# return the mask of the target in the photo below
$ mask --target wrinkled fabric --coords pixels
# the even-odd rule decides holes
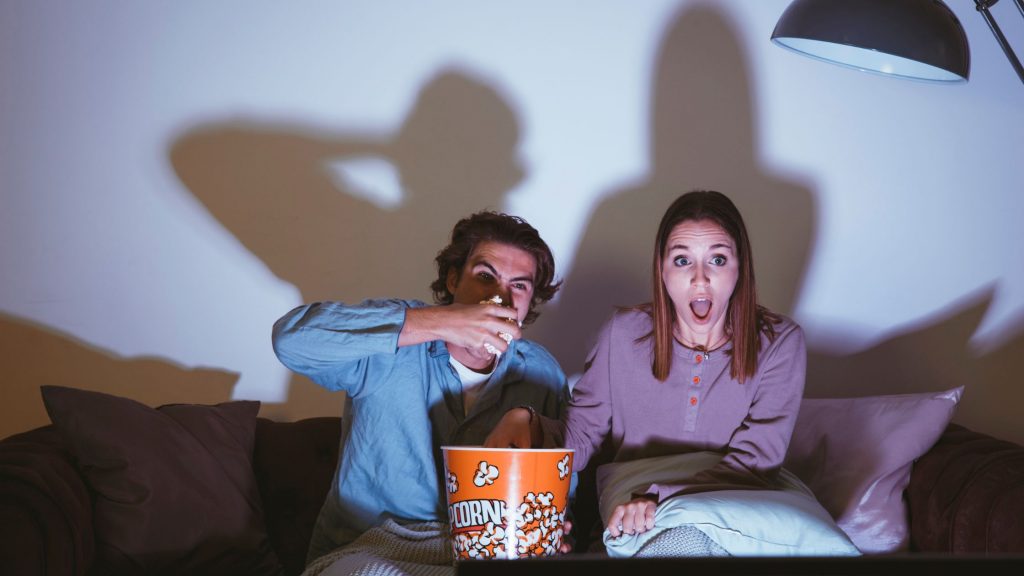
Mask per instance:
[[[908,550],[910,536],[908,510],[903,494],[910,480],[913,463],[934,445],[948,425],[963,393],[963,386],[948,391],[849,398],[804,399],[785,465],[802,479],[860,549],[866,553],[890,553]]]
[[[731,556],[808,556],[859,555],[858,550],[805,485],[788,470],[782,469],[775,479],[772,490],[718,490],[675,496],[658,504],[652,529],[638,534],[623,534],[614,539],[606,529],[602,538],[607,552],[612,557],[635,556],[656,538],[681,527],[693,527],[701,532]],[[598,471],[605,486],[600,498],[602,521],[606,526],[615,507],[629,501],[638,489],[652,482],[669,483],[674,478],[686,478],[714,466],[723,456],[714,452],[694,452],[604,465]],[[690,539],[673,540],[689,549],[696,544]],[[666,541],[658,549],[669,546]]]
[[[389,519],[379,526],[370,529],[352,543],[322,556],[308,566],[301,576],[454,576],[454,568],[451,541],[447,536],[447,527],[436,522],[401,524]]]
[[[731,343],[707,356],[674,342],[672,368],[664,383],[652,376],[652,340],[644,337],[652,331],[652,321],[646,313],[636,310],[619,311],[606,323],[588,360],[586,372],[575,385],[564,423],[544,422],[554,435],[564,434],[564,446],[575,450],[574,469],[582,470],[598,450],[610,449],[614,462],[708,450],[724,454],[720,464],[687,478],[649,485],[639,493],[655,495],[659,502],[676,494],[713,490],[769,488],[782,465],[803,394],[806,363],[806,351],[802,328],[787,318],[774,326],[776,334],[774,341],[762,334],[757,371],[742,383],[730,376]]]
[[[340,462],[312,536],[309,560],[350,542],[371,527],[381,524],[386,518],[429,521],[447,521],[443,490],[440,445],[480,445],[507,410],[529,404],[540,414],[556,419],[568,393],[564,374],[555,359],[541,346],[526,340],[515,340],[499,359],[493,374],[467,416],[464,412],[460,380],[451,364],[446,346],[441,340],[401,348],[397,345],[407,308],[425,306],[421,301],[393,300],[368,300],[354,306],[338,302],[316,303],[297,307],[275,323],[273,334],[274,351],[283,364],[329,390],[346,392]]]

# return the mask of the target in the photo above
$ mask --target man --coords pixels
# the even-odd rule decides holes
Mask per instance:
[[[314,530],[307,563],[349,542],[388,519],[399,521],[445,521],[440,445],[534,446],[543,442],[539,414],[556,419],[568,393],[565,376],[554,358],[538,344],[521,339],[521,327],[537,318],[536,306],[551,299],[558,290],[551,251],[533,227],[518,217],[483,211],[457,222],[449,245],[437,255],[438,276],[431,286],[437,306],[409,300],[367,300],[353,307],[339,302],[315,303],[296,308],[274,323],[273,347],[281,363],[328,389],[346,392],[340,463]]]

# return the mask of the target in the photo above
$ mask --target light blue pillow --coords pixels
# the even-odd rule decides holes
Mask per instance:
[[[668,529],[683,526],[694,526],[733,556],[859,556],[859,551],[802,482],[786,470],[781,470],[778,490],[725,490],[673,497],[658,505],[655,515],[655,527],[645,533],[612,538],[606,529],[603,538],[608,554],[614,557],[632,557],[650,540]],[[629,501],[634,493],[645,490],[650,484],[680,480],[716,464],[722,456],[712,451],[687,454],[664,456],[602,466],[598,473],[601,478],[600,512],[604,526],[616,505]]]

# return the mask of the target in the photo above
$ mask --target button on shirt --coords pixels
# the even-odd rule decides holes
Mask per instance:
[[[445,499],[441,489],[442,445],[479,445],[509,409],[526,404],[548,417],[557,418],[568,394],[565,376],[555,359],[539,344],[516,339],[498,361],[491,376],[467,414],[463,406],[461,382],[449,360],[449,353],[442,340],[398,348],[398,340],[408,308],[426,306],[422,301],[394,300],[367,300],[356,306],[335,302],[317,303],[297,307],[274,324],[273,345],[280,362],[326,389],[347,393],[343,415],[340,464],[316,525],[310,548],[310,560],[351,541],[386,518],[445,521]]]
[[[646,487],[638,492],[657,495],[660,501],[677,493],[770,486],[783,462],[803,394],[806,360],[803,332],[797,324],[783,317],[775,327],[775,338],[762,334],[757,370],[743,383],[731,377],[731,342],[707,356],[673,341],[673,363],[666,381],[658,381],[651,372],[652,349],[650,316],[640,310],[619,311],[606,323],[589,358],[588,369],[576,385],[563,423],[555,430],[564,436],[566,446],[575,450],[574,469],[581,470],[607,441],[614,462],[630,461],[649,457],[709,450],[724,454],[721,463],[703,473],[671,483]]]

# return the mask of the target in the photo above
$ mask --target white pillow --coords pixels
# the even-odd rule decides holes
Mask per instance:
[[[780,490],[725,490],[673,497],[658,505],[655,515],[655,527],[645,533],[612,538],[606,529],[603,538],[608,554],[614,557],[631,557],[650,540],[667,529],[682,526],[692,526],[699,529],[732,556],[852,556],[861,554],[802,482],[786,470],[781,470],[779,481]],[[600,512],[604,526],[616,505],[630,501],[633,493],[645,490],[650,484],[680,480],[716,464],[722,456],[712,451],[687,454],[664,456],[602,466],[598,473],[601,479]]]

